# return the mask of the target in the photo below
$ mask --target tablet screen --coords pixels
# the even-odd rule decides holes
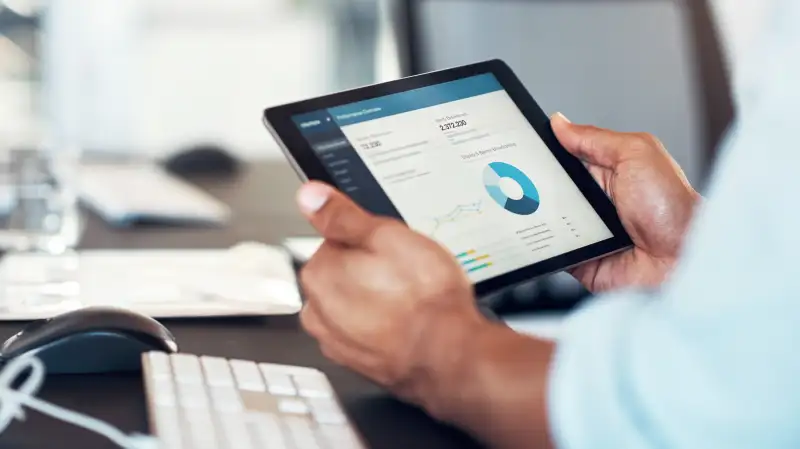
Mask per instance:
[[[402,219],[412,228],[438,241],[451,251],[475,283],[612,238],[612,233],[493,74],[488,73],[295,116],[292,119],[338,187],[369,211]]]

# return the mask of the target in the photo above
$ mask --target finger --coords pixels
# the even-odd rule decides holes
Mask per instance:
[[[568,270],[569,274],[585,287],[590,292],[592,292],[594,288],[593,283],[598,267],[596,260],[576,267]]]
[[[329,333],[325,323],[321,318],[314,304],[312,303],[306,303],[301,310],[299,317],[299,320],[302,327],[308,334],[318,341],[325,341],[327,336]]]
[[[617,132],[592,126],[573,124],[561,114],[557,113],[552,117],[551,126],[556,136],[565,149],[577,157],[592,164],[607,168],[613,169],[630,155],[632,150],[639,149],[648,145],[643,135]]]
[[[595,180],[603,189],[608,194],[610,194],[608,187],[608,176],[610,172],[609,170],[603,167],[587,163],[585,165],[587,169],[592,176]]]
[[[334,246],[327,241],[304,266],[299,273],[299,280],[306,297],[306,303],[314,318],[311,324],[316,324],[324,329],[328,338],[345,339],[355,344],[364,344],[357,341],[353,342],[351,335],[355,335],[362,321],[375,322],[368,316],[359,321],[360,316],[367,313],[359,303],[361,296],[351,292],[356,287],[367,280],[359,266],[363,267],[364,263],[359,263],[360,256],[366,255],[366,252]]]
[[[373,355],[363,349],[361,345],[355,344],[344,336],[324,315],[323,311],[317,306],[323,304],[316,300],[305,304],[300,313],[300,323],[303,329],[313,338],[317,341],[321,351],[324,356],[335,363],[366,375],[373,375],[381,370],[374,369],[379,365],[379,360]],[[375,380],[383,383],[383,379],[375,378]]]
[[[369,245],[371,237],[377,227],[381,222],[378,217],[374,216],[361,208],[349,198],[332,187],[318,182],[310,182],[301,187],[297,196],[299,207],[319,233],[328,241],[347,246],[358,247],[365,247]]]
[[[313,305],[309,304],[302,309],[300,315],[300,322],[304,330],[318,342],[322,354],[328,359],[341,365],[348,366],[361,358],[356,356],[356,352],[345,344],[338,340],[328,327],[318,309]]]

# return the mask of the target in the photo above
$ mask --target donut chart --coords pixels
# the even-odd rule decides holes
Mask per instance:
[[[531,179],[520,170],[512,165],[502,162],[493,162],[484,167],[483,178],[484,185],[490,197],[502,207],[508,211],[518,215],[530,215],[537,211],[540,205],[539,193]],[[500,180],[503,178],[511,178],[522,187],[522,197],[518,199],[513,199],[507,196],[502,190],[500,186]]]

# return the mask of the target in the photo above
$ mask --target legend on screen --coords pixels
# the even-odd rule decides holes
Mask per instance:
[[[468,273],[470,273],[488,268],[493,265],[488,254],[479,253],[475,250],[469,250],[456,255],[457,259]]]

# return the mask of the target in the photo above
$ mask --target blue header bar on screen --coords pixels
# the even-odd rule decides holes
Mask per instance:
[[[338,126],[345,126],[434,106],[498,91],[503,89],[498,80],[491,74],[484,74],[476,76],[390,95],[332,108],[327,111]]]

